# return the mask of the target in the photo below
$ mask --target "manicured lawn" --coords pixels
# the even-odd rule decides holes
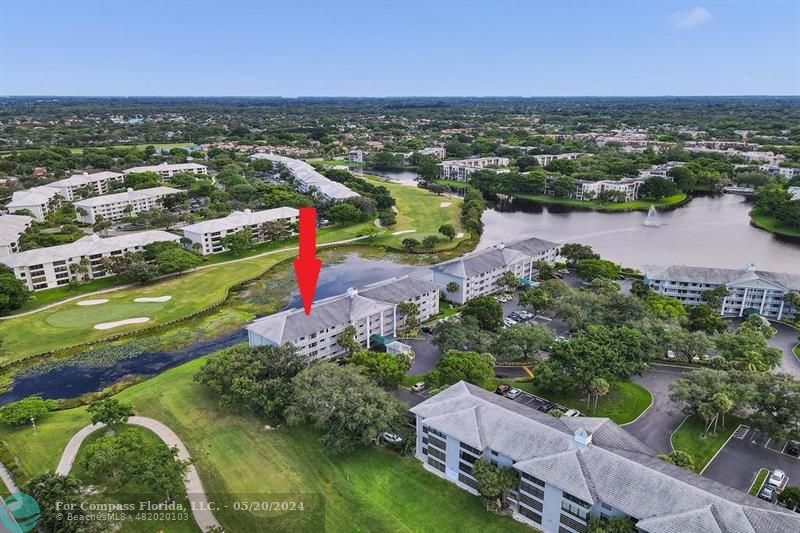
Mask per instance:
[[[687,200],[687,194],[681,193],[659,200],[638,200],[627,202],[601,202],[597,200],[581,200],[569,198],[563,198],[547,195],[541,195],[522,193],[518,193],[513,195],[514,196],[546,204],[567,205],[571,206],[589,208],[600,211],[621,211],[648,210],[652,204],[657,207],[673,206],[682,203]]]
[[[31,297],[22,307],[18,312],[24,312],[59,301],[84,294],[109,288],[116,284],[114,278],[100,278],[73,288],[65,286],[48,289],[31,293]]]
[[[800,228],[794,228],[781,223],[775,218],[759,212],[755,209],[750,212],[751,223],[756,227],[774,233],[787,236],[800,238]]]
[[[76,302],[71,302],[27,316],[0,321],[0,335],[3,339],[5,352],[0,358],[0,363],[7,363],[25,355],[68,347],[83,342],[101,339],[120,332],[141,329],[187,316],[223,298],[228,288],[240,281],[259,274],[281,260],[290,257],[293,253],[287,252],[235,263],[231,263],[170,278],[150,285],[138,286],[101,295],[95,298],[109,298],[109,302],[95,306],[78,306]],[[122,326],[107,330],[94,330],[95,323],[147,315],[151,320],[145,323]],[[136,297],[156,297],[169,295],[173,298],[165,303],[134,303]]]
[[[331,532],[374,531],[452,531],[457,523],[459,531],[490,532],[531,531],[508,518],[499,517],[485,511],[481,500],[425,471],[416,459],[399,457],[382,449],[366,448],[345,456],[330,456],[319,445],[316,433],[309,429],[283,427],[270,431],[263,430],[263,421],[220,408],[192,378],[205,360],[199,359],[168,371],[148,381],[125,390],[116,397],[123,401],[130,402],[139,414],[156,418],[171,427],[187,445],[206,489],[218,502],[229,503],[246,495],[273,500],[304,500],[310,511],[269,517],[223,509],[216,514],[228,531],[321,531],[319,514],[314,511],[316,502],[324,499],[324,529]],[[5,430],[3,436],[25,472],[31,475],[55,468],[66,441],[89,420],[84,408],[50,414],[41,420],[36,434],[30,427]]]
[[[749,495],[753,496],[757,496],[761,488],[769,473],[769,469],[765,468],[760,468],[748,492]]]
[[[688,453],[694,458],[695,466],[695,471],[699,473],[710,461],[717,452],[725,443],[741,422],[736,416],[727,416],[724,428],[720,425],[717,429],[716,434],[709,433],[703,437],[704,422],[696,416],[689,416],[672,435],[671,440],[673,448]]]
[[[513,381],[497,379],[487,384],[486,388],[494,390],[499,383],[506,383],[519,389],[536,395],[563,406],[579,410],[586,416],[609,418],[618,424],[633,422],[652,403],[652,397],[649,391],[640,385],[630,382],[620,382],[612,383],[608,395],[599,399],[596,411],[593,406],[587,406],[586,400],[575,394],[560,394],[542,390],[538,390],[530,380]]]
[[[800,344],[799,344],[793,348],[793,352],[796,357],[800,360]]]

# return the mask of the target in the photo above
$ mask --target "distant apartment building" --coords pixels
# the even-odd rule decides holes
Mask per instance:
[[[790,186],[787,191],[790,195],[792,200],[800,200],[800,186]]]
[[[0,257],[5,256],[19,252],[19,242],[22,235],[33,222],[33,218],[29,216],[8,214],[0,216]]]
[[[658,458],[653,450],[607,418],[571,417],[558,418],[461,381],[410,409],[416,420],[416,456],[428,471],[473,494],[478,494],[478,484],[472,473],[475,462],[479,460],[515,470],[519,480],[508,496],[509,510],[514,518],[545,533],[585,533],[591,518],[628,518],[640,533],[716,533],[727,532],[770,533],[800,531],[800,515],[695,474]]]
[[[470,253],[458,258],[431,266],[434,282],[444,287],[443,297],[452,303],[463,304],[476,297],[493,293],[502,289],[497,283],[505,272],[512,272],[521,280],[532,280],[537,274],[534,263],[541,260],[553,265],[559,256],[560,247],[558,243],[536,238],[529,238],[505,244],[502,243],[486,249]],[[458,289],[453,292],[446,290],[447,285],[452,282],[458,284]]]
[[[198,248],[201,254],[206,255],[222,252],[226,250],[221,242],[223,237],[230,234],[236,233],[246,228],[250,230],[253,242],[257,243],[264,242],[269,238],[264,229],[264,224],[280,221],[294,226],[298,221],[299,213],[297,209],[289,207],[280,207],[274,209],[259,211],[252,211],[248,209],[241,211],[236,211],[225,217],[217,219],[209,220],[186,226],[182,228],[185,237],[191,241],[193,248]]]
[[[730,293],[722,302],[718,310],[721,315],[742,317],[756,312],[764,317],[778,320],[797,317],[800,312],[784,301],[784,296],[789,292],[800,292],[800,273],[779,273],[757,270],[751,265],[741,270],[678,265],[664,266],[649,266],[644,266],[644,282],[658,294],[676,298],[686,305],[698,305],[704,303],[702,293],[723,285],[727,287]]]
[[[166,187],[155,187],[146,189],[136,190],[129,188],[126,192],[94,197],[78,201],[73,204],[76,210],[83,210],[85,214],[78,211],[78,220],[83,223],[92,224],[97,223],[99,215],[105,220],[118,220],[127,216],[132,216],[150,209],[160,208],[165,197],[177,194],[183,194],[182,190]],[[127,206],[131,206],[129,212],[126,211]]]
[[[427,147],[419,151],[420,154],[425,155],[431,155],[435,157],[441,161],[445,159],[446,155],[446,149],[443,147],[436,146],[432,147]]]
[[[796,177],[800,177],[800,168],[792,167],[782,167],[777,165],[769,164],[759,165],[759,169],[769,173],[775,176],[781,176],[787,179],[792,179]]]
[[[418,305],[420,322],[426,320],[439,312],[439,286],[432,282],[407,277],[391,279],[370,285],[358,290],[351,288],[344,294],[316,301],[309,316],[305,315],[303,309],[290,309],[254,321],[246,327],[250,346],[279,346],[289,343],[296,347],[299,355],[314,360],[335,358],[344,354],[344,349],[337,343],[337,338],[347,326],[353,325],[356,330],[355,338],[363,347],[375,349],[378,344],[385,346],[392,344],[391,340],[402,326],[405,318],[397,309],[399,303],[408,302]]]
[[[473,158],[458,160],[448,160],[441,163],[443,179],[463,181],[468,181],[471,174],[476,171],[491,167],[507,167],[510,161],[509,158],[501,157],[482,157],[480,158]]]
[[[171,178],[173,175],[183,173],[191,173],[201,175],[207,175],[207,167],[196,163],[186,163],[170,164],[165,162],[158,165],[154,165],[134,167],[123,170],[123,174],[151,172],[157,173],[163,178]]]
[[[339,201],[357,197],[360,195],[339,182],[333,181],[321,174],[306,162],[274,154],[255,154],[250,156],[250,160],[261,159],[268,159],[287,169],[294,180],[294,186],[302,192],[310,194],[324,201]]]
[[[62,197],[69,201],[75,200],[76,194],[79,190],[86,190],[92,195],[104,195],[109,193],[114,183],[122,183],[124,179],[124,175],[120,173],[110,172],[105,171],[90,174],[86,172],[79,174],[48,184],[47,186],[57,189]]]
[[[548,154],[532,155],[537,161],[539,165],[543,167],[547,165],[556,160],[574,160],[579,158],[583,153],[565,153],[563,154]]]
[[[59,190],[48,186],[41,186],[12,193],[12,201],[6,205],[6,210],[10,213],[16,213],[22,211],[28,211],[37,222],[43,222],[47,216],[55,211],[61,206],[62,200]]]
[[[125,253],[142,251],[147,244],[166,241],[177,242],[180,237],[163,231],[146,231],[105,238],[101,238],[95,234],[84,237],[72,243],[61,245],[24,251],[4,257],[0,257],[0,261],[12,269],[16,277],[25,283],[28,289],[36,291],[66,285],[77,274],[73,271],[83,260],[88,266],[87,276],[90,280],[110,275],[102,266],[103,258],[120,255]]]
[[[359,164],[364,162],[365,152],[361,150],[350,150],[347,157],[347,161],[353,163],[359,163]]]

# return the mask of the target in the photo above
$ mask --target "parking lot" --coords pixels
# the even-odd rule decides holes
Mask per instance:
[[[770,470],[779,469],[785,472],[788,478],[788,486],[795,486],[800,485],[800,458],[785,453],[787,442],[773,439],[764,433],[745,426],[740,426],[714,459],[709,464],[703,472],[704,476],[737,489],[747,492],[756,474],[761,467]]]
[[[515,402],[545,413],[552,411],[553,409],[557,409],[564,413],[571,412],[570,416],[579,416],[580,412],[552,402],[524,391],[519,391],[519,395],[512,399]],[[506,393],[505,397],[508,397],[508,393]]]

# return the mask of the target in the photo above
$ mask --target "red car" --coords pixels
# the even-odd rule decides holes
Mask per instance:
[[[496,388],[495,393],[496,394],[503,396],[511,388],[510,386],[505,384],[501,384]]]

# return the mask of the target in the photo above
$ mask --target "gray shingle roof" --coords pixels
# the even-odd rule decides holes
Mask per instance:
[[[12,199],[5,208],[26,207],[39,205],[47,203],[59,193],[58,189],[46,186],[40,186],[12,193]]]
[[[761,280],[774,284],[790,290],[800,290],[800,273],[781,273],[758,270],[753,268],[739,269],[730,269],[681,265],[660,266],[656,265],[646,265],[643,272],[647,278],[655,280],[665,280],[714,284],[735,284]]]
[[[173,164],[163,163],[159,165],[153,165],[133,167],[122,171],[126,174],[131,173],[154,172],[158,172],[166,170],[178,171],[184,171],[202,169],[208,168],[206,166],[195,163],[181,163]]]
[[[54,187],[77,187],[103,180],[122,177],[124,174],[107,171],[103,171],[101,172],[76,174],[64,179],[53,182],[47,185]]]
[[[425,419],[425,424],[452,435],[465,434],[472,441],[504,454],[516,461],[515,468],[545,480],[588,502],[602,501],[640,520],[636,526],[650,533],[703,533],[717,531],[728,533],[767,533],[800,530],[800,516],[777,507],[658,459],[652,450],[607,418],[554,418],[464,382],[459,382],[409,410]],[[573,441],[573,434],[580,427],[592,433],[591,444],[582,448]],[[464,413],[475,412],[476,424]],[[449,414],[454,414],[453,420],[447,420]],[[477,424],[478,436],[472,427]]]
[[[150,197],[156,197],[182,193],[183,191],[178,189],[162,186],[150,188],[92,197],[74,202],[73,206],[80,207],[90,207],[106,205]]]
[[[407,301],[423,294],[441,289],[440,285],[431,282],[409,277],[394,278],[369,285],[359,290],[359,294],[365,297],[395,304]]]
[[[25,215],[8,214],[0,216],[0,246],[7,246],[18,241],[20,236],[33,221],[33,218]]]
[[[487,249],[473,252],[458,258],[432,266],[432,270],[462,278],[470,278],[496,269],[505,267],[517,261],[530,258],[549,249],[559,247],[558,243],[548,241],[536,238],[530,238],[503,245],[497,245]]]
[[[297,209],[289,207],[279,207],[273,209],[258,211],[252,211],[248,210],[240,211],[235,211],[225,217],[204,221],[182,227],[183,232],[188,232],[200,234],[231,230],[282,219],[296,218],[300,215]]]
[[[342,200],[361,196],[342,184],[329,179],[318,172],[310,165],[303,161],[283,156],[271,154],[255,154],[249,157],[252,159],[267,159],[281,164],[287,168],[295,178],[309,185],[314,187],[327,197],[333,199]]]

